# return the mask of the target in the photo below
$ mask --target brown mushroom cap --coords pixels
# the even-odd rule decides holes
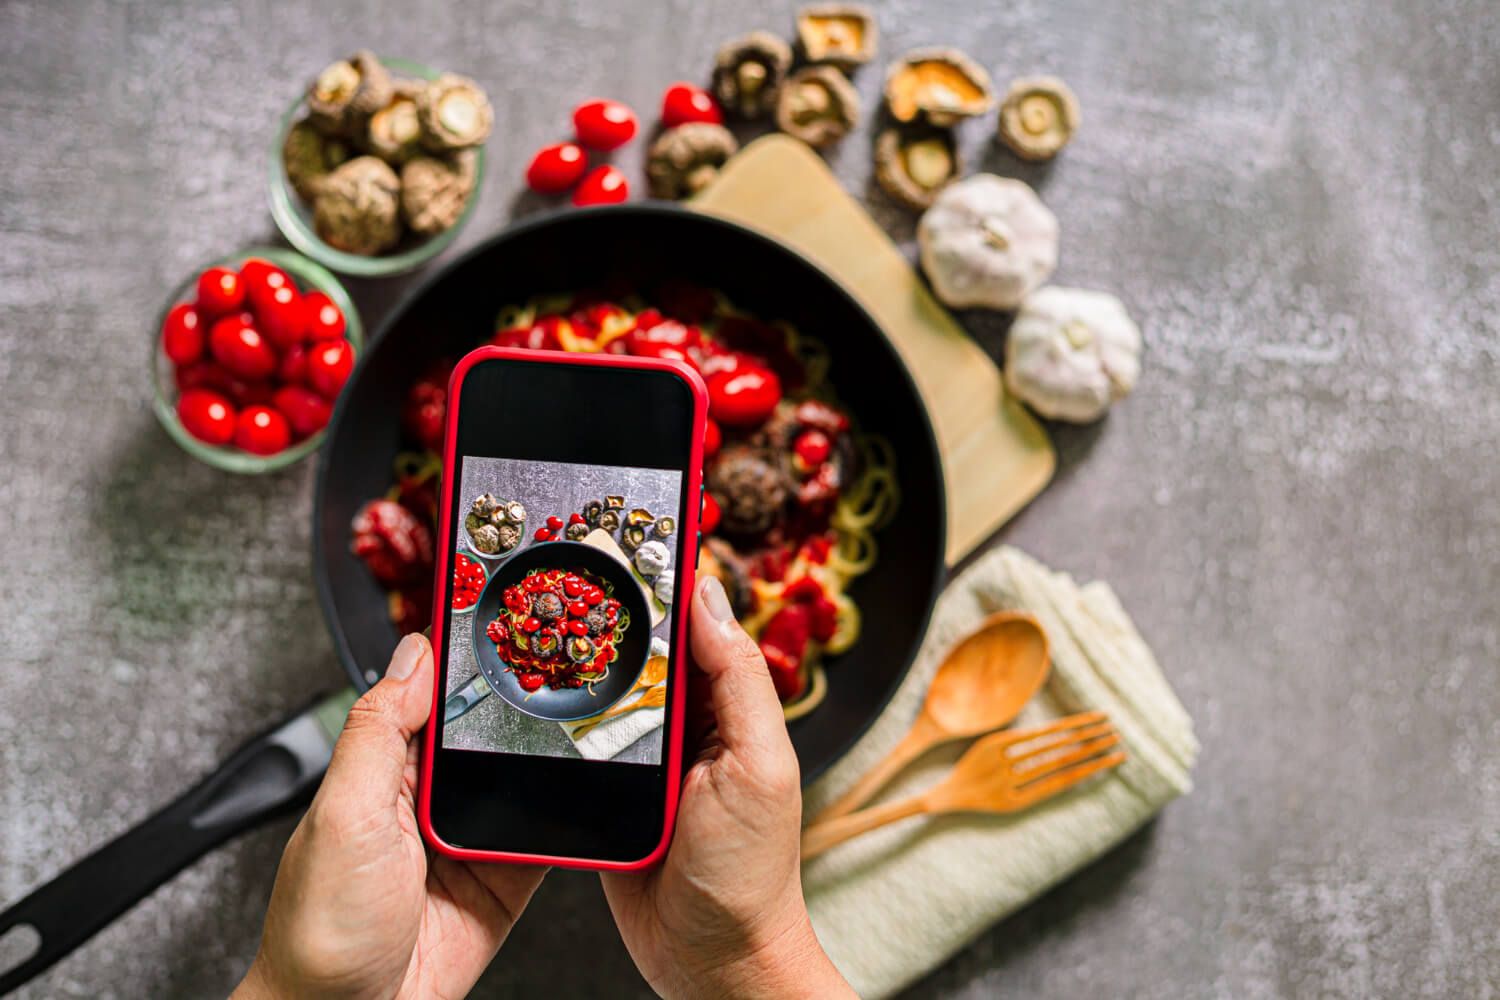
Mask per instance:
[[[383,106],[372,114],[364,130],[364,142],[369,151],[398,166],[418,152],[422,130],[416,100],[423,86],[416,81],[396,80],[393,85],[391,97]]]
[[[999,135],[1006,146],[1023,159],[1037,161],[1050,159],[1069,141],[1079,124],[1079,108],[1075,95],[1061,79],[1049,75],[1016,79],[1011,83],[999,113]]]
[[[961,165],[955,137],[950,129],[926,129],[913,132],[892,128],[881,133],[877,140],[875,150],[877,181],[886,192],[906,206],[920,210],[929,207],[943,188],[961,174]]]
[[[799,45],[808,62],[830,64],[849,71],[872,60],[878,47],[878,27],[874,14],[869,7],[859,4],[814,4],[802,7],[795,20]]]
[[[719,168],[738,150],[738,142],[724,126],[708,123],[687,123],[666,130],[653,142],[648,155],[646,170],[650,192],[655,198],[676,199],[695,194],[715,177]]]
[[[844,137],[857,123],[860,108],[858,94],[846,77],[830,66],[809,66],[791,75],[783,85],[779,94],[776,112],[776,124],[782,131],[815,147],[826,146]]]
[[[964,118],[987,113],[994,105],[993,87],[988,73],[976,62],[957,49],[923,48],[907,52],[891,66],[886,76],[885,95],[890,114],[899,122],[908,123],[922,117],[933,126],[950,126]]]
[[[400,240],[401,228],[398,200],[400,181],[390,166],[375,156],[361,156],[344,163],[325,178],[314,204],[314,227],[319,237],[330,246],[354,254],[375,255],[395,245]]]
[[[456,223],[462,214],[475,187],[477,176],[474,151],[464,150],[447,159],[422,156],[407,162],[400,173],[402,215],[409,227],[418,234],[429,236],[445,231]]]
[[[712,85],[715,96],[726,110],[743,118],[754,119],[770,113],[775,105],[777,91],[791,65],[792,51],[785,41],[765,31],[758,31],[725,43],[717,53]]]
[[[312,201],[328,173],[348,159],[350,151],[347,143],[342,139],[325,135],[309,122],[304,120],[296,123],[289,129],[283,145],[283,166],[289,183],[302,199]]]
[[[346,59],[337,61],[324,68],[308,87],[306,98],[310,121],[317,127],[330,134],[354,136],[360,133],[369,116],[388,102],[394,89],[389,73],[372,52],[361,50]]]
[[[473,80],[456,74],[444,73],[435,80],[428,82],[418,95],[417,104],[422,131],[422,144],[431,151],[442,152],[479,145],[488,138],[493,124],[493,112],[486,94]]]

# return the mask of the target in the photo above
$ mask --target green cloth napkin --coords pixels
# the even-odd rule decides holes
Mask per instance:
[[[1123,840],[1174,798],[1191,790],[1190,771],[1198,750],[1190,719],[1164,678],[1152,654],[1108,586],[1099,581],[1081,586],[1014,548],[992,550],[954,580],[939,599],[925,642],[910,672],[886,710],[856,746],[805,793],[805,815],[811,816],[836,798],[898,742],[917,715],[934,672],[950,648],[988,614],[1004,609],[1023,609],[1035,615],[1049,635],[1053,668],[1046,686],[1013,726],[1026,728],[1076,711],[1099,709],[1108,713],[1131,756],[1118,768],[1027,812],[1008,816],[966,815],[908,819],[839,845],[803,866],[804,889],[815,930],[831,958],[863,998],[888,996],[938,966],[989,927]],[[939,781],[968,744],[958,743],[926,755],[895,780],[876,801],[909,795]]]

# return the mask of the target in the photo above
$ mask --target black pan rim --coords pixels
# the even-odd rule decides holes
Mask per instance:
[[[816,274],[863,317],[878,334],[883,345],[893,358],[907,389],[919,400],[923,399],[910,372],[887,334],[854,293],[805,254],[753,228],[716,216],[694,211],[669,203],[640,203],[555,210],[517,220],[427,273],[393,305],[367,339],[349,379],[351,384],[361,376],[370,358],[397,321],[434,286],[454,270],[505,242],[557,222],[604,215],[637,215],[643,217],[671,217],[727,231],[790,258]],[[930,446],[931,466],[922,471],[931,476],[937,495],[938,537],[932,565],[926,575],[930,582],[913,645],[904,653],[906,667],[898,673],[877,700],[878,707],[824,762],[802,771],[802,784],[808,785],[844,756],[882,715],[919,653],[946,576],[947,522],[947,493],[941,453],[926,405],[919,406],[921,431]],[[325,492],[327,487],[330,449],[347,409],[349,394],[344,392],[337,401],[318,455],[311,538],[314,584],[318,602],[341,665],[357,690],[366,690],[371,684],[361,673],[342,631],[338,626],[332,591],[321,557],[324,546],[322,525]],[[816,713],[791,725],[815,719]]]

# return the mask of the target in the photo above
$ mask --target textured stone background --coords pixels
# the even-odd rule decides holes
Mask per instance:
[[[532,535],[551,514],[565,518],[588,502],[613,494],[624,496],[627,510],[640,506],[661,516],[679,517],[681,474],[674,471],[474,458],[465,463],[461,486],[465,501],[484,493],[522,502],[527,510],[527,526],[521,548],[532,544]],[[492,694],[443,730],[443,746],[464,749],[487,749],[578,758],[578,750],[559,724],[528,716]],[[451,696],[478,674],[479,667],[473,651],[473,614],[451,616],[447,695]],[[621,763],[660,763],[663,731],[658,726],[610,758]],[[651,631],[666,642],[670,639],[671,619],[667,616]],[[455,526],[454,546],[465,542],[462,523]],[[675,568],[679,533],[669,539]]]
[[[1098,429],[1057,431],[1062,463],[1054,485],[1003,533],[1052,565],[1113,583],[1197,719],[1205,747],[1194,793],[1121,849],[990,933],[916,989],[917,996],[1491,996],[1500,977],[1500,646],[1500,390],[1500,22],[1490,1],[957,1],[882,5],[885,54],[925,43],[961,42],[1001,77],[1044,69],[1066,76],[1083,100],[1083,133],[1052,168],[1023,168],[989,144],[979,123],[964,131],[970,164],[1033,180],[1063,222],[1062,281],[1115,290],[1144,325],[1149,353],[1138,393]],[[194,464],[155,426],[145,362],[161,296],[205,259],[272,238],[262,177],[272,121],[305,76],[357,43],[474,73],[498,99],[491,172],[465,246],[536,203],[517,192],[530,150],[565,135],[568,108],[583,95],[610,94],[649,111],[670,79],[702,76],[715,43],[752,26],[788,27],[791,1],[398,3],[337,0],[308,4],[7,0],[0,16],[0,604],[9,610],[0,670],[0,897],[12,898],[186,786],[244,738],[340,677],[311,595],[307,557],[311,467],[249,481]],[[222,995],[250,960],[287,820],[207,857],[45,977],[31,997]],[[590,876],[553,874],[476,995],[627,995],[642,990]],[[846,185],[870,192],[869,132],[862,129],[831,157]],[[350,282],[367,321],[377,321],[404,284]],[[871,206],[899,239],[910,240],[913,220],[870,191]],[[592,941],[586,962],[555,945],[573,934]],[[997,348],[1001,324],[975,321],[977,334]],[[640,146],[618,158],[638,178]],[[858,80],[873,101],[880,70]]]

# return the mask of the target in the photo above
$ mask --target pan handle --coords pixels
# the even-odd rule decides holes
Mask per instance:
[[[350,689],[321,700],[244,744],[203,781],[147,819],[77,863],[0,914],[0,995],[9,993],[54,964],[208,850],[275,815],[309,802],[331,758],[332,745],[356,693]],[[34,944],[17,956],[4,946],[7,937],[17,943],[24,937]]]
[[[483,673],[479,673],[462,688],[446,699],[444,707],[444,722],[449,723],[464,715],[477,704],[493,692]]]

